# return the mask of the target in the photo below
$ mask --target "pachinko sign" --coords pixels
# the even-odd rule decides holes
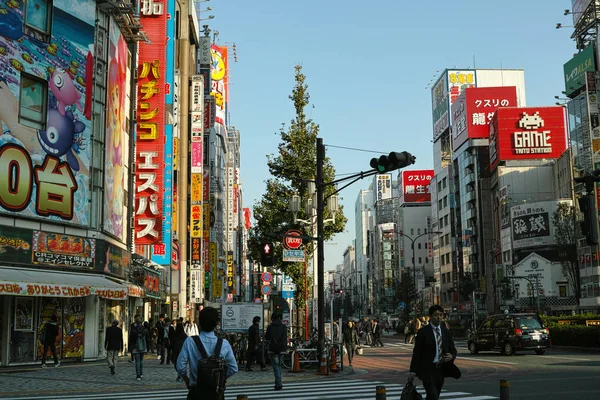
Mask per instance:
[[[137,130],[135,161],[136,178],[135,199],[135,245],[144,245],[161,244],[163,212],[163,190],[165,123],[165,57],[166,17],[163,3],[155,0],[144,5],[146,10],[140,17],[141,23],[151,43],[139,43]]]

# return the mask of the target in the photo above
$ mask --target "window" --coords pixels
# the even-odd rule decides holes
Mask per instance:
[[[27,0],[25,3],[25,33],[30,35],[41,41],[49,42],[51,34],[52,8],[53,9],[52,1],[46,0]]]
[[[425,257],[425,264],[429,264],[429,260],[428,257]]]
[[[421,264],[422,264],[422,257],[419,257],[418,259],[418,263]]]
[[[446,188],[447,184],[447,179],[445,176],[442,181],[442,185],[444,189]]]
[[[438,202],[438,209],[442,209],[443,205],[442,207],[442,200],[441,198]]]
[[[448,203],[448,196],[445,196],[443,199],[443,206],[446,207],[447,207]]]
[[[418,248],[420,251],[421,247],[421,243],[418,243]]]
[[[443,228],[444,224],[443,223],[443,218],[440,218],[439,221],[439,227],[442,228]]]
[[[562,297],[567,297],[567,286],[565,285],[560,285],[559,288],[559,296]]]
[[[449,215],[446,215],[444,218],[444,224],[447,225],[448,225],[449,221]]]
[[[419,227],[417,230],[417,235],[420,235],[421,234],[421,230]]]
[[[414,235],[414,229],[411,229],[411,236]]]
[[[19,104],[19,123],[36,129],[45,130],[47,107],[46,103],[47,99],[47,82],[36,77],[22,73],[20,83]]]
[[[442,188],[442,184],[441,182],[437,182],[437,191],[440,192],[441,192]]]

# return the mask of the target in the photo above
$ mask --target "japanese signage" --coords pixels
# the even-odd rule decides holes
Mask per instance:
[[[224,127],[226,124],[226,108],[225,104],[227,100],[227,88],[228,50],[226,46],[221,47],[213,44],[211,47],[211,55],[212,59],[211,68],[211,89],[210,94],[214,99],[216,107],[216,112],[215,119],[216,123],[220,124]]]
[[[233,252],[229,251],[227,255],[227,287],[230,294],[233,290],[234,282],[234,271]]]
[[[234,227],[235,229],[233,209],[234,197],[233,193],[234,191],[234,167],[227,167],[227,208],[226,212],[227,216],[227,226],[228,248],[230,249],[234,248]]]
[[[553,215],[559,205],[559,201],[545,201],[515,206],[511,208],[511,225],[513,245],[513,249],[536,246],[543,246],[555,244],[554,229],[552,222]],[[560,201],[564,202],[571,203],[571,201]]]
[[[202,205],[198,204],[198,205],[191,205],[190,222],[190,236],[193,238],[202,238]]]
[[[198,59],[198,63],[199,65],[208,67],[211,63],[212,59],[211,58],[211,38],[208,36],[203,36],[199,38]]]
[[[131,262],[131,253],[127,250],[116,246],[102,240],[97,240],[96,243],[97,248],[96,261],[96,270],[105,273],[115,275],[125,279],[128,275],[129,269]]]
[[[192,204],[200,204],[203,199],[202,193],[203,195],[203,182],[202,175],[198,174],[192,174],[191,177],[192,182],[191,183],[191,200]]]
[[[500,161],[531,159],[558,159],[566,149],[566,133],[564,111],[563,107],[535,107],[523,108],[511,107],[498,109],[490,125],[490,160],[491,168],[493,171]]]
[[[452,139],[453,151],[455,151],[465,142],[469,139],[484,138],[489,138],[489,123],[492,119],[497,108],[502,107],[518,107],[516,87],[487,87],[473,88],[466,88],[451,106],[452,126]]]
[[[164,14],[164,5],[162,1],[154,0],[141,0],[140,5],[140,13],[145,16],[160,16]]]
[[[392,174],[377,174],[375,180],[376,178],[377,196],[377,201],[386,200],[392,198],[392,183],[391,185],[392,178]]]
[[[0,295],[31,296],[54,297],[86,297],[92,295],[96,295],[103,298],[117,300],[123,300],[127,298],[127,292],[126,288],[120,289],[101,287],[97,287],[86,285],[60,284],[36,283],[15,282],[0,280]]]
[[[202,296],[202,292],[203,270],[197,269],[192,269],[190,272],[190,303],[194,303],[196,304],[201,303]]]
[[[570,60],[564,64],[565,90],[567,97],[585,85],[585,73],[588,71],[595,71],[594,52],[594,46],[590,45],[584,49],[584,50],[577,54]]]
[[[138,102],[135,155],[135,178],[136,182],[135,195],[135,232],[134,239],[136,245],[146,245],[161,244],[163,217],[163,209],[164,191],[163,182],[165,153],[164,149],[165,133],[165,63],[166,56],[165,45],[167,16],[163,13],[158,15],[155,11],[158,0],[153,0],[152,13],[140,16],[140,21],[150,41],[139,43],[138,88]]]
[[[434,174],[434,170],[402,170],[400,176],[399,186],[401,190],[399,201],[400,205],[408,203],[418,203],[431,202],[430,184]]]
[[[68,266],[87,269],[93,269],[95,260],[95,239],[91,239],[74,236],[48,232],[34,231],[32,239],[32,263],[56,266]]]
[[[137,285],[129,284],[128,287],[128,295],[132,297],[136,297],[141,298],[145,297],[145,290]]]
[[[191,139],[192,143],[197,142],[202,143],[204,126],[203,108],[204,102],[204,79],[202,75],[194,75],[192,78],[192,84],[190,92],[191,123]],[[202,161],[200,157],[200,164]]]
[[[203,138],[201,137],[191,143],[191,173],[199,175],[202,179],[203,165],[203,149],[204,151],[203,142]],[[202,187],[200,185],[200,190]]]
[[[191,246],[190,269],[202,269],[202,243],[200,238],[192,238],[190,244],[191,242]]]
[[[254,317],[261,317],[259,324],[259,330],[264,330],[263,304],[251,303],[236,303],[234,304],[222,304],[221,309],[221,327],[224,332],[247,332],[249,327],[252,325],[252,321]]]
[[[144,268],[144,288],[147,297],[160,298],[160,275],[158,272]]]
[[[221,297],[222,291],[222,281],[219,273],[218,264],[217,244],[214,242],[210,242],[209,247],[209,258],[212,280],[212,290],[213,298]]]
[[[448,105],[448,83],[445,74],[443,74],[432,88],[432,107],[433,129],[433,139],[434,141],[449,127],[449,119],[448,114],[449,110]]]

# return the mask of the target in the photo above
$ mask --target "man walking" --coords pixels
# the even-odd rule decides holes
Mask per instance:
[[[136,378],[139,382],[143,377],[143,359],[144,355],[147,351],[148,346],[147,343],[149,339],[149,334],[148,330],[144,325],[141,316],[137,315],[134,318],[134,324],[130,332],[128,340],[129,346],[135,359]]]
[[[444,378],[449,376],[458,379],[461,375],[460,370],[455,366],[453,362],[456,357],[457,352],[452,338],[445,326],[441,323],[444,317],[444,309],[439,305],[434,305],[429,308],[430,323],[419,330],[416,337],[410,368],[410,379],[416,375],[422,382],[427,394],[426,400],[438,400],[444,383]]]
[[[257,355],[258,346],[260,339],[260,333],[259,324],[261,319],[258,315],[253,318],[253,323],[248,329],[248,347],[246,357],[247,361],[246,366],[246,371],[252,371],[252,366],[254,362],[255,358],[260,362],[261,366],[261,370],[265,370],[266,366],[264,362],[264,356],[261,354]]]
[[[198,368],[200,359],[203,359],[202,353],[205,353],[208,357],[212,356],[220,345],[220,351],[217,357],[226,361],[225,380],[238,372],[238,367],[231,347],[228,341],[224,339],[218,339],[214,332],[219,318],[219,311],[212,307],[206,307],[199,313],[199,322],[201,331],[199,336],[191,336],[186,339],[176,361],[176,370],[183,379],[189,390],[187,400],[220,400],[224,399],[224,391],[225,387],[221,388],[215,386],[210,382],[198,379],[199,373]]]
[[[352,366],[352,361],[354,354],[356,348],[359,343],[358,336],[356,329],[352,321],[348,321],[347,325],[343,332],[343,342],[346,348],[347,353],[348,357],[349,365]]]
[[[282,355],[287,349],[287,327],[282,322],[282,315],[277,313],[272,315],[272,322],[267,329],[265,337],[269,344],[269,352],[274,373],[275,381],[274,391],[282,390],[281,361]]]
[[[119,353],[123,351],[123,333],[122,329],[118,327],[119,321],[115,319],[112,321],[112,325],[106,329],[104,346],[107,352],[107,361],[112,375],[115,375],[115,371]]]
[[[372,328],[372,332],[373,338],[372,347],[376,347],[378,346],[382,347],[384,346],[381,340],[382,328],[377,319],[373,320]]]
[[[41,340],[43,345],[42,363],[41,367],[46,369],[46,359],[48,347],[51,351],[54,359],[55,368],[60,366],[60,362],[57,357],[56,348],[56,339],[59,333],[59,329],[57,325],[57,315],[52,315],[50,319],[46,324],[44,328],[41,336]]]
[[[165,350],[163,341],[164,339],[164,323],[165,315],[160,313],[155,329],[156,333],[156,345],[157,357],[159,360],[164,359],[164,350]]]

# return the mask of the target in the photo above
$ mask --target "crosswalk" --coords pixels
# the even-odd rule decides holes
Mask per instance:
[[[347,400],[375,400],[376,396],[375,390],[377,385],[385,385],[388,399],[399,398],[403,388],[403,384],[388,384],[378,381],[370,381],[357,379],[353,380],[325,380],[321,379],[314,381],[303,381],[286,384],[284,379],[284,387],[282,391],[274,391],[272,384],[241,385],[228,387],[226,391],[225,400],[236,400],[238,395],[246,395],[249,400],[320,400],[324,399]],[[19,397],[18,400],[50,400],[54,399],[81,400],[128,400],[134,397],[142,397],[146,399],[181,400],[186,399],[187,390],[165,390],[145,391],[141,388],[122,393],[85,394],[69,395],[65,394],[55,397],[50,396],[36,397]],[[498,399],[498,397],[483,395],[476,395],[466,392],[444,390],[440,397],[444,400],[487,400]],[[416,388],[425,398],[423,387]]]

